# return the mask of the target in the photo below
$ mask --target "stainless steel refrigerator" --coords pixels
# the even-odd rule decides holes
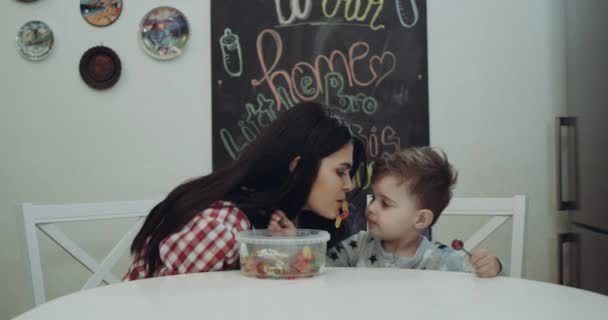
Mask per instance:
[[[608,295],[608,0],[578,0],[565,2],[566,34],[566,73],[567,115],[557,118],[557,185],[558,209],[569,216],[569,232],[559,234],[560,268],[560,283]]]

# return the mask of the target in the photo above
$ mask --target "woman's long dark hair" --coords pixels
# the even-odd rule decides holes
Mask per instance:
[[[351,177],[355,174],[360,166],[366,162],[363,143],[353,137],[347,123],[334,115],[325,107],[313,101],[299,104],[284,112],[232,163],[208,175],[185,182],[170,192],[167,197],[153,208],[132,243],[131,253],[141,259],[145,259],[148,277],[152,277],[159,266],[159,244],[163,239],[179,230],[213,202],[219,200],[233,201],[244,212],[254,227],[263,228],[267,226],[270,214],[275,209],[282,209],[292,221],[305,205],[322,159],[334,153],[352,141],[354,147],[353,166],[351,170]],[[293,173],[289,169],[289,164],[295,157],[301,157]]]

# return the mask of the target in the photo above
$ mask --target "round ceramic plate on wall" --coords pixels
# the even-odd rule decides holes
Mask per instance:
[[[119,17],[122,11],[122,0],[80,0],[80,11],[82,16],[89,24],[100,27],[107,26],[115,22]]]
[[[153,9],[146,14],[140,23],[139,32],[139,37],[145,52],[156,59],[166,60],[175,58],[182,54],[189,38],[189,26],[186,17],[178,10],[172,7],[162,6]]]
[[[47,58],[53,50],[54,42],[54,37],[51,29],[45,22],[34,20],[26,23],[19,29],[16,38],[17,48],[21,55],[25,58],[32,61],[38,61]]]
[[[102,46],[97,46],[91,48],[84,53],[80,61],[79,70],[83,81],[92,88],[100,90],[110,88],[117,82],[120,77],[121,71],[121,62],[117,54],[110,48]]]

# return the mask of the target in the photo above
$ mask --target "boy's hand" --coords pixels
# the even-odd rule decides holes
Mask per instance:
[[[476,271],[477,276],[483,278],[489,278],[497,276],[501,270],[501,265],[497,257],[492,253],[484,249],[473,252],[470,258],[470,262],[474,267]]]
[[[285,235],[291,235],[295,234],[296,228],[292,221],[289,220],[283,211],[279,210],[275,210],[272,214],[268,225],[268,229],[272,232],[276,234]]]

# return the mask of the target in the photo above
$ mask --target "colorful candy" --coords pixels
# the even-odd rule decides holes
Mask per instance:
[[[340,226],[342,221],[348,217],[349,213],[349,206],[347,201],[345,200],[343,200],[340,214],[338,216],[336,219],[335,223],[335,227],[338,229]]]
[[[241,259],[241,269],[246,275],[253,276],[260,278],[289,279],[293,279],[305,277],[311,277],[320,271],[321,264],[318,257],[309,246],[303,246],[293,257],[273,249],[264,249],[251,252]]]

